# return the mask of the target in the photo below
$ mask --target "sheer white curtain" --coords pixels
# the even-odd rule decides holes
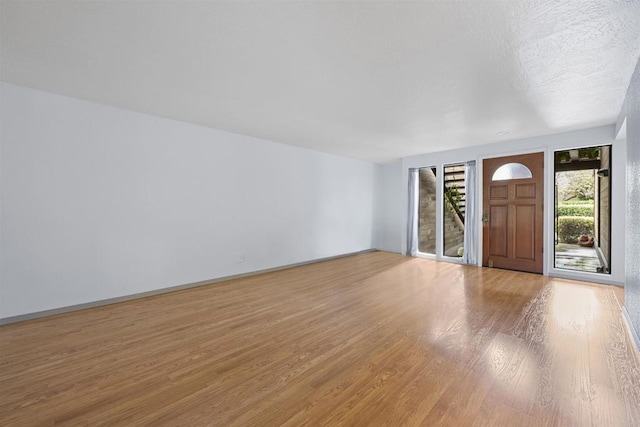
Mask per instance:
[[[478,244],[477,207],[476,192],[477,180],[476,161],[469,161],[465,163],[465,180],[466,202],[465,214],[464,235],[464,243],[463,262],[467,264],[477,265],[478,257]]]
[[[407,253],[409,256],[416,256],[418,248],[418,214],[419,192],[419,169],[409,169],[408,205]]]

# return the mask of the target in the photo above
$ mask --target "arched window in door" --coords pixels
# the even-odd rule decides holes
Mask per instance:
[[[532,173],[530,169],[526,166],[520,163],[506,163],[498,168],[494,173],[492,177],[492,181],[498,181],[518,179],[532,179]]]

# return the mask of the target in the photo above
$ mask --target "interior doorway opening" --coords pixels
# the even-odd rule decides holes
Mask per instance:
[[[554,268],[587,272],[610,274],[611,186],[611,146],[595,146],[556,152],[554,157],[555,185],[555,227]]]

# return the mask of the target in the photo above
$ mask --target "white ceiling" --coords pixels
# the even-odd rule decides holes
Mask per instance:
[[[267,1],[255,2],[135,1],[125,2],[3,1],[1,7],[1,77],[3,81],[192,123],[351,157],[380,162],[404,156],[613,123],[618,114],[634,67],[640,55],[640,1],[471,1],[375,2]]]

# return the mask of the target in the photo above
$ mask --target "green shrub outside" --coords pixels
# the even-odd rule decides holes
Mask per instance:
[[[558,207],[558,211],[557,215],[560,217],[574,216],[585,217],[594,217],[594,208],[593,203],[587,205],[585,204],[560,204]]]
[[[565,204],[576,205],[593,205],[595,200],[591,199],[584,200],[580,199],[572,199],[570,200],[561,201],[560,204],[565,205]]]
[[[568,243],[575,244],[581,235],[594,236],[594,221],[593,217],[575,216],[563,216],[558,218],[558,238],[561,243]]]

